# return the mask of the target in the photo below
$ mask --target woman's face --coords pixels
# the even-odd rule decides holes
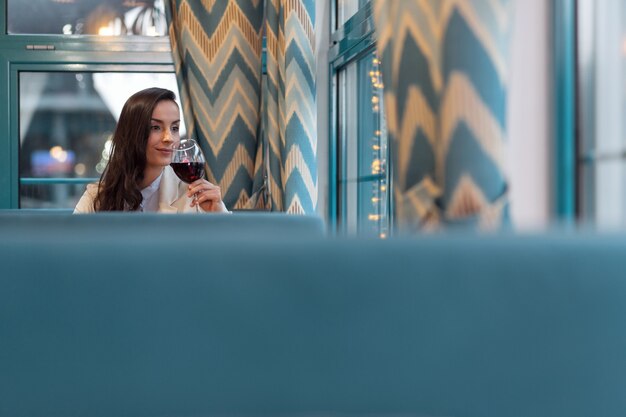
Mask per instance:
[[[175,102],[168,100],[164,100],[159,102],[152,113],[150,133],[147,143],[146,156],[146,168],[164,167],[170,164],[173,153],[173,147],[180,141],[179,128],[180,121],[179,108]]]

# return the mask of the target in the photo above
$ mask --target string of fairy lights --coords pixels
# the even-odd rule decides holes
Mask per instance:
[[[370,145],[372,154],[371,174],[374,176],[380,176],[380,180],[374,181],[372,187],[371,212],[368,216],[368,220],[373,222],[380,238],[385,239],[388,235],[388,217],[387,202],[388,198],[387,173],[387,141],[383,108],[382,95],[384,86],[380,67],[381,63],[376,54],[374,52],[372,60],[372,68],[369,73],[371,81],[372,98],[371,99],[374,127]]]

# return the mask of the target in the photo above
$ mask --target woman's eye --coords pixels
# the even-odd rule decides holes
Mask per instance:
[[[151,126],[151,130],[160,130],[160,126],[154,125],[155,126]]]
[[[173,126],[172,129],[173,132],[178,132],[179,130],[179,126]]]

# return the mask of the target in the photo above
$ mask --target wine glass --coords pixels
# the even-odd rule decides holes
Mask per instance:
[[[194,139],[181,139],[177,146],[175,146],[171,164],[170,165],[177,176],[184,182],[189,184],[199,179],[204,178],[205,174],[205,158],[199,145]],[[194,194],[194,201],[197,196]]]

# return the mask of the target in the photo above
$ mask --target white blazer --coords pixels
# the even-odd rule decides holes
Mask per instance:
[[[178,178],[169,165],[164,168],[158,191],[159,195],[158,198],[159,204],[158,213],[183,213],[187,212],[192,213],[198,212],[203,212],[202,208],[191,207],[192,198],[187,197],[187,187],[189,186]],[[74,209],[74,214],[91,213],[95,212],[93,205],[97,192],[98,184],[88,184],[86,190]]]

